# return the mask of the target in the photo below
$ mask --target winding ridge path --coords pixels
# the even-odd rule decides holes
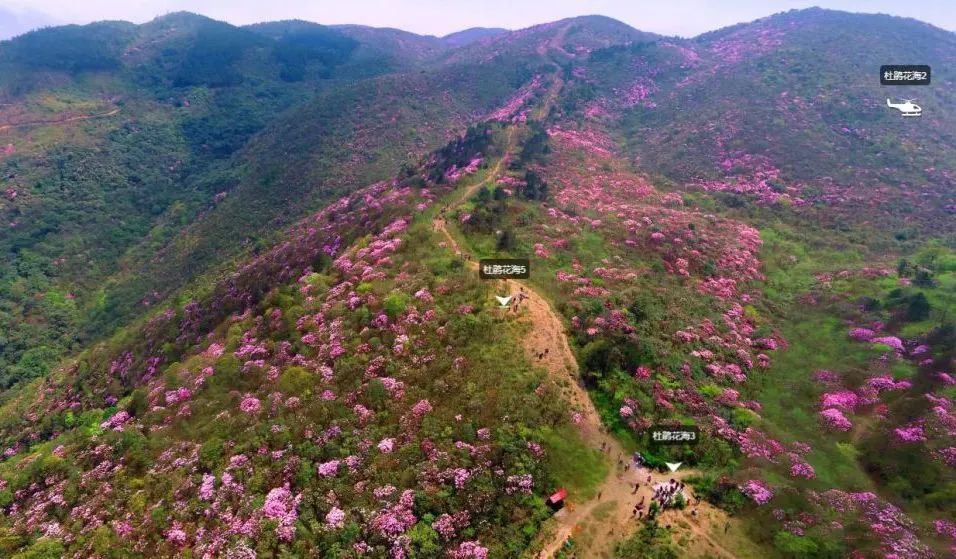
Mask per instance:
[[[26,121],[18,123],[12,123],[0,125],[0,132],[8,129],[31,126],[54,125],[77,121],[108,117],[116,114],[120,112],[121,108],[115,108],[107,112],[95,114],[87,114],[77,115],[48,120],[42,120]]]
[[[568,538],[573,536],[579,543],[576,547],[577,557],[611,557],[615,543],[625,537],[638,526],[639,521],[632,514],[633,505],[642,500],[648,508],[652,498],[654,484],[682,478],[695,473],[689,469],[668,475],[645,469],[630,469],[625,473],[623,464],[629,462],[629,456],[616,439],[605,432],[599,415],[580,381],[576,360],[568,342],[563,323],[546,299],[525,281],[505,280],[503,284],[510,295],[523,294],[521,320],[529,322],[530,328],[522,343],[529,361],[546,369],[563,391],[565,398],[580,419],[577,425],[582,437],[590,447],[604,450],[611,472],[597,489],[597,498],[571,504],[555,515],[538,558],[549,559],[557,553]],[[691,531],[690,556],[733,558],[738,556],[726,549],[708,534],[727,522],[726,513],[702,501],[696,517],[690,515],[691,506],[683,511],[665,511],[657,517],[663,525],[684,521],[674,531]],[[445,238],[445,246],[464,259],[468,268],[477,271],[478,263],[453,237],[443,216],[433,219],[433,229]],[[495,180],[507,156],[503,156],[485,179],[466,189],[448,211],[452,211],[483,186]],[[509,133],[509,149],[514,137],[513,128]],[[640,482],[639,490],[634,494],[634,482]],[[548,351],[541,359],[537,358],[547,347]]]
[[[570,537],[575,538],[574,558],[612,558],[615,544],[639,527],[640,522],[632,513],[635,504],[643,500],[646,512],[652,499],[654,484],[682,479],[696,472],[685,468],[673,474],[661,474],[653,470],[624,467],[631,463],[629,455],[614,437],[605,432],[599,415],[580,379],[576,359],[568,341],[564,324],[545,298],[527,282],[506,280],[502,282],[505,292],[514,296],[524,294],[519,319],[531,324],[522,343],[529,361],[543,367],[560,387],[566,400],[577,415],[577,427],[587,445],[604,453],[610,472],[597,489],[594,498],[579,502],[571,502],[554,516],[539,538],[537,559],[552,559]],[[682,547],[683,556],[734,559],[740,556],[728,550],[711,535],[730,526],[727,513],[705,502],[695,507],[690,504],[684,511],[668,510],[658,514],[659,524],[671,526],[677,539],[686,534],[688,543]],[[477,271],[478,261],[460,245],[450,231],[446,218],[484,186],[494,184],[516,144],[517,124],[509,126],[504,153],[484,179],[466,188],[433,221],[433,230],[444,237],[444,246],[465,260],[468,268]],[[533,120],[544,120],[564,83],[556,74],[539,107],[533,113]],[[568,28],[564,28],[544,47],[545,51],[560,48]],[[696,517],[689,512],[697,508]],[[635,483],[640,484],[635,493]],[[546,348],[548,352],[539,358]]]
[[[580,382],[576,360],[568,342],[564,325],[547,300],[525,282],[505,280],[506,291],[513,295],[523,293],[526,298],[520,305],[523,309],[520,319],[530,323],[528,334],[522,342],[529,361],[545,368],[563,390],[565,398],[580,418],[577,426],[583,439],[591,448],[604,449],[611,471],[596,491],[600,497],[577,503],[572,503],[554,516],[554,523],[539,554],[538,559],[549,559],[557,553],[568,538],[573,536],[582,541],[576,548],[579,557],[610,557],[615,543],[629,534],[640,522],[632,516],[633,505],[643,499],[647,508],[651,500],[654,484],[683,478],[695,472],[681,469],[675,474],[667,475],[644,469],[632,469],[625,473],[622,463],[629,461],[629,456],[615,438],[606,433],[602,427],[600,416]],[[658,517],[663,525],[682,517],[695,540],[691,548],[699,548],[701,554],[724,558],[737,557],[707,534],[722,521],[726,523],[726,513],[705,502],[701,502],[696,519],[687,511],[665,511]],[[478,270],[477,261],[464,251],[449,231],[445,219],[437,216],[433,222],[433,229],[442,234],[448,247],[457,255],[465,257],[469,269]],[[491,180],[490,176],[467,191],[472,191]],[[550,350],[542,359],[536,358],[546,347]],[[633,493],[635,481],[641,483],[638,492]]]

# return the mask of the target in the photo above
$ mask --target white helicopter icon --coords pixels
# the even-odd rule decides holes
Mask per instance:
[[[912,99],[905,100],[901,103],[892,103],[890,99],[887,99],[887,106],[899,110],[904,117],[911,116],[921,116],[922,108],[914,103]]]

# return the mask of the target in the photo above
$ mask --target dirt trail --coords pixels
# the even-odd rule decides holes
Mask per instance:
[[[53,125],[71,122],[112,116],[120,112],[121,108],[115,108],[107,112],[96,114],[91,114],[77,115],[69,117],[63,117],[58,119],[29,121],[0,125],[0,132],[14,128],[32,126]]]
[[[579,419],[577,426],[583,439],[591,448],[603,450],[611,467],[609,474],[597,490],[599,497],[580,503],[571,503],[554,516],[552,530],[547,533],[548,540],[538,555],[538,559],[551,559],[569,537],[574,537],[578,558],[596,558],[611,557],[614,545],[639,526],[639,521],[632,514],[633,506],[642,500],[648,508],[655,484],[692,475],[694,471],[685,468],[673,474],[634,468],[624,469],[630,458],[616,439],[605,432],[599,415],[580,381],[576,359],[569,345],[564,325],[549,303],[528,284],[514,280],[505,280],[496,294],[524,298],[519,304],[519,319],[531,323],[523,343],[529,361],[543,367],[562,388],[563,396]],[[689,545],[685,550],[689,557],[705,557],[736,558],[735,554],[726,549],[710,535],[727,523],[727,514],[704,501],[697,506],[680,511],[667,511],[658,516],[661,525],[671,524],[676,536],[690,531]],[[443,217],[435,217],[432,228],[444,237],[446,247],[460,257],[465,257],[468,269],[477,270],[478,262],[464,251],[450,232]],[[634,494],[634,483],[639,483],[639,490]],[[689,512],[694,508],[698,509],[695,517]],[[479,185],[492,179],[492,174]]]
[[[597,489],[597,497],[581,502],[571,502],[554,516],[542,535],[544,543],[537,559],[551,559],[571,536],[575,542],[575,558],[611,558],[615,544],[639,527],[640,521],[633,514],[634,505],[643,500],[645,514],[653,495],[653,485],[673,479],[680,480],[696,472],[688,469],[666,474],[633,467],[631,460],[617,440],[604,431],[600,417],[580,379],[576,359],[570,347],[563,323],[546,299],[525,282],[506,280],[499,283],[498,294],[522,298],[518,305],[518,319],[530,323],[523,345],[529,361],[543,367],[559,386],[577,420],[576,424],[584,441],[592,448],[604,453],[610,467],[608,476]],[[737,558],[711,536],[728,525],[726,513],[703,501],[697,507],[689,506],[683,511],[671,510],[657,516],[661,525],[671,525],[676,541],[686,534],[688,543],[681,548],[685,557]],[[460,196],[433,220],[433,229],[444,237],[446,247],[465,260],[468,269],[477,270],[478,264],[474,257],[464,250],[449,231],[445,216],[470,198],[480,188],[496,180],[515,145],[516,125],[509,129],[505,153],[482,181],[463,190]],[[534,114],[535,119],[544,119],[563,84],[558,77],[549,89],[542,104]],[[563,29],[552,43],[560,43],[568,29]],[[696,517],[690,513],[696,507]],[[640,484],[635,493],[635,483]]]
[[[579,418],[577,425],[582,437],[591,448],[603,450],[611,467],[610,473],[597,490],[600,497],[579,503],[571,503],[554,516],[553,530],[548,533],[548,539],[538,557],[544,559],[552,558],[568,538],[574,536],[578,558],[610,557],[615,543],[637,528],[640,522],[632,514],[633,506],[643,499],[646,510],[652,498],[654,484],[690,476],[695,472],[684,468],[673,474],[633,468],[624,469],[630,458],[615,438],[606,433],[602,427],[600,416],[580,382],[576,360],[568,342],[563,323],[547,301],[527,283],[505,279],[497,295],[523,295],[524,299],[519,305],[519,319],[531,323],[523,344],[529,361],[545,368],[562,390],[565,399]],[[683,511],[667,511],[658,516],[661,525],[673,524],[674,533],[691,532],[688,556],[732,558],[737,556],[726,549],[710,535],[722,527],[727,520],[726,514],[705,502],[695,507],[690,506]],[[467,256],[450,232],[444,219],[438,216],[433,223],[434,230],[442,234],[447,247],[459,256]],[[478,263],[469,256],[466,263],[469,269],[477,270]],[[639,490],[634,494],[634,482],[640,483]],[[698,510],[696,518],[689,512],[694,508]]]
[[[544,367],[562,389],[563,395],[579,419],[577,426],[584,440],[590,447],[603,450],[611,467],[609,474],[598,489],[598,497],[581,503],[572,503],[554,516],[556,526],[538,557],[542,559],[552,558],[570,536],[575,536],[577,557],[610,557],[615,544],[639,525],[640,521],[633,516],[633,506],[642,500],[648,508],[653,495],[652,485],[672,479],[681,479],[691,474],[690,470],[679,470],[673,475],[633,467],[630,457],[614,437],[604,431],[600,417],[579,377],[577,364],[568,342],[563,323],[547,301],[527,284],[508,279],[505,292],[514,295],[522,294],[527,298],[519,304],[521,320],[530,322],[531,326],[524,340],[524,347],[530,361]],[[690,513],[692,507],[679,511],[669,511],[659,516],[661,524],[669,524],[683,517],[694,536],[709,544],[704,546],[711,555],[722,557],[736,557],[709,537],[703,525],[713,520],[716,509],[708,504],[700,503],[696,519]],[[634,491],[635,482],[640,484],[638,491]]]

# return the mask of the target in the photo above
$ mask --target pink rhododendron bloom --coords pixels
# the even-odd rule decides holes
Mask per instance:
[[[188,537],[186,533],[178,522],[174,522],[172,527],[166,531],[166,540],[175,545],[180,546],[185,545]]]
[[[777,341],[772,338],[761,338],[755,341],[755,345],[760,348],[768,350],[776,350],[778,346]]]
[[[292,495],[287,487],[278,487],[270,490],[263,505],[262,510],[263,516],[269,519],[280,519],[288,514],[292,501]]]
[[[276,533],[279,538],[284,541],[290,541],[294,536],[298,504],[301,496],[293,496],[287,485],[282,487],[273,488],[267,495],[261,511],[265,518],[278,521]]]
[[[911,425],[911,426],[894,429],[894,433],[898,440],[907,443],[913,443],[925,441],[926,439],[923,426],[919,424]]]
[[[253,414],[258,413],[261,409],[261,404],[259,400],[253,396],[247,394],[241,402],[239,407],[242,412],[249,414]]]
[[[204,353],[204,355],[208,357],[217,358],[223,355],[225,348],[223,344],[217,343],[212,343],[208,347]]]
[[[115,532],[118,537],[123,538],[127,537],[132,534],[133,530],[132,525],[128,521],[122,520],[115,520],[111,523]]]
[[[805,462],[800,461],[792,463],[790,470],[790,475],[793,477],[801,477],[807,479],[811,479],[815,478],[815,470],[811,465]]]
[[[866,386],[873,388],[878,392],[889,391],[906,390],[912,387],[912,383],[908,380],[894,381],[890,376],[878,376],[867,379]]]
[[[361,404],[357,404],[353,407],[353,411],[361,422],[364,422],[374,415],[374,412],[373,412]]]
[[[752,427],[748,427],[739,437],[739,444],[741,452],[749,458],[762,458],[772,462],[776,462],[776,457],[783,452],[784,448],[780,442],[774,439],[769,437],[764,433]]]
[[[341,462],[338,460],[331,460],[331,461],[320,463],[318,467],[318,472],[320,476],[325,477],[332,477],[337,475],[339,467]]]
[[[443,539],[448,540],[454,538],[456,531],[454,520],[451,515],[445,513],[436,518],[431,527],[436,530]]]
[[[208,501],[212,500],[214,493],[215,476],[207,473],[203,474],[203,478],[199,491],[199,496],[201,500]]]
[[[59,522],[49,522],[44,524],[40,527],[44,537],[51,538],[61,538],[67,534]]]
[[[468,469],[464,468],[456,468],[453,472],[453,482],[456,489],[463,489],[472,476],[472,474]]]
[[[725,388],[722,393],[717,396],[715,400],[724,405],[732,407],[737,405],[740,396],[739,391],[729,388]]]
[[[696,335],[690,332],[680,330],[675,333],[675,337],[679,342],[684,343],[689,343],[697,339]]]
[[[250,458],[244,454],[238,454],[230,457],[229,465],[229,469],[233,469],[242,468],[249,464]]]
[[[842,431],[848,431],[852,428],[852,424],[839,409],[833,408],[829,408],[820,412],[820,415],[827,428],[831,430]]]
[[[479,541],[467,541],[460,544],[458,548],[449,552],[449,557],[452,559],[487,559],[488,555],[488,549],[480,545]]]
[[[433,297],[427,288],[422,288],[415,293],[414,296],[417,299],[427,303],[431,303],[433,301]]]
[[[622,418],[630,418],[633,414],[633,410],[630,406],[624,405],[619,408],[619,413]]]
[[[854,328],[849,331],[849,337],[855,340],[860,341],[869,341],[875,336],[875,332],[872,330],[864,328]]]
[[[334,506],[325,516],[325,522],[327,527],[334,529],[338,529],[344,527],[345,515],[345,511]]]
[[[167,405],[171,405],[188,400],[192,395],[191,391],[187,388],[181,387],[175,390],[167,391],[164,396]]]
[[[100,424],[100,427],[104,429],[112,429],[117,431],[121,431],[123,425],[131,419],[130,414],[125,410],[121,410],[105,421]]]
[[[397,488],[391,485],[386,485],[377,488],[373,490],[373,494],[376,498],[380,499],[384,499],[394,494],[397,490]]]
[[[948,537],[950,539],[956,540],[956,522],[940,519],[933,522],[937,535]]]
[[[904,352],[904,348],[903,343],[898,337],[892,336],[886,336],[884,337],[874,338],[870,340],[871,343],[876,344],[880,344],[888,346],[897,352],[902,353]]]
[[[507,484],[506,493],[510,494],[519,493],[523,493],[530,494],[533,488],[533,476],[529,474],[507,476]]]
[[[421,417],[432,411],[432,406],[427,399],[423,399],[418,402],[413,406],[412,410],[412,414],[417,417]]]
[[[842,391],[833,393],[825,393],[821,398],[821,408],[837,408],[849,411],[853,411],[859,403],[859,398],[856,393],[849,391]]]
[[[377,446],[380,452],[387,454],[392,452],[394,448],[394,439],[390,438],[385,438],[380,441]]]
[[[771,500],[773,496],[773,492],[762,482],[757,480],[749,480],[740,487],[741,492],[753,500],[756,504],[761,505],[765,504]]]

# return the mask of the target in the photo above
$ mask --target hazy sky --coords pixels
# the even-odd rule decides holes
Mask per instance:
[[[616,18],[638,29],[665,34],[688,36],[791,9],[815,6],[858,12],[880,12],[916,18],[949,30],[956,30],[956,0],[515,0],[145,0],[0,0],[0,7],[16,12],[30,10],[41,13],[60,23],[83,23],[105,19],[121,19],[140,23],[169,12],[187,10],[236,24],[296,18],[327,24],[348,23],[395,27],[418,33],[440,35],[473,26],[519,28],[575,15],[600,14]]]

